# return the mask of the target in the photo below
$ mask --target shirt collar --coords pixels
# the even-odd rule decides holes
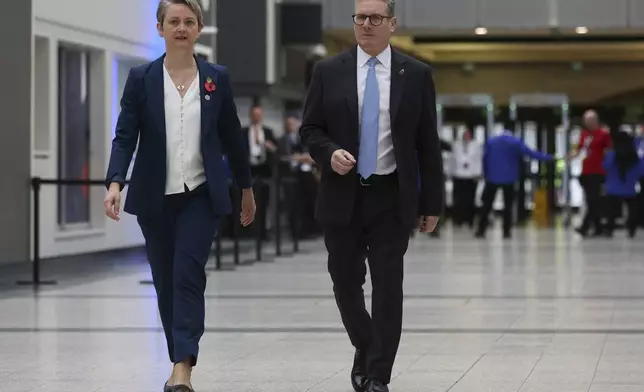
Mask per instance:
[[[380,63],[386,68],[390,68],[391,62],[391,58],[392,54],[390,44],[380,54],[376,56]],[[372,56],[368,55],[358,44],[357,49],[357,64],[359,68],[364,67],[367,62]]]

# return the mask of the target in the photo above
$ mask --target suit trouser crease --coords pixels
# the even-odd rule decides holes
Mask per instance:
[[[191,192],[166,196],[162,215],[152,218],[138,218],[146,243],[146,249],[155,289],[157,293],[159,311],[166,338],[170,361],[175,364],[190,358],[192,366],[196,365],[199,351],[199,342],[204,332],[206,275],[205,270],[218,221],[214,214],[206,187],[201,186]]]
[[[410,228],[404,227],[400,215],[398,188],[396,182],[389,184],[382,184],[376,187],[360,187],[357,193],[353,215],[350,224],[339,226],[325,226],[325,243],[329,253],[328,267],[338,308],[352,345],[367,352],[367,377],[378,379],[386,383],[390,382],[392,370],[401,337],[403,308],[403,258],[408,246]],[[373,291],[371,317],[366,309],[363,287],[367,269],[364,259],[368,259]]]
[[[489,222],[489,215],[493,208],[493,204],[498,190],[500,187],[502,189],[504,202],[503,215],[503,229],[504,233],[509,234],[511,231],[513,223],[513,208],[515,196],[515,184],[497,184],[489,182],[486,182],[482,195],[482,207],[479,220],[478,231],[480,233],[485,233]]]

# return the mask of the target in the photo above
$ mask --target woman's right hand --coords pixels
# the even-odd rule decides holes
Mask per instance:
[[[121,199],[120,184],[116,183],[111,183],[104,201],[105,214],[110,218],[116,221],[121,221],[119,216]]]

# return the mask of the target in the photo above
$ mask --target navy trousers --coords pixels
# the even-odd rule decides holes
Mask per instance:
[[[137,217],[145,239],[147,255],[157,296],[160,315],[166,337],[170,360],[173,364],[189,359],[193,367],[197,362],[200,339],[204,332],[205,306],[204,294],[206,285],[205,268],[219,220],[215,215],[209,199],[208,189],[204,184],[189,192],[166,196],[162,214],[156,217]]]

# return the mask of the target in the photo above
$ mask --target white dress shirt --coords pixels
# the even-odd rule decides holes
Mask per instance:
[[[379,116],[378,147],[378,156],[375,174],[380,175],[390,174],[396,169],[396,165],[391,129],[390,106],[391,66],[391,60],[392,54],[390,45],[376,57],[379,61],[375,67],[375,71],[379,89],[380,112]],[[361,49],[358,44],[357,51],[357,84],[359,112],[359,123],[361,126],[362,116],[362,110],[367,77],[369,68],[367,61],[372,57]]]
[[[452,148],[452,177],[457,178],[471,179],[482,176],[482,147],[477,141],[473,140],[466,142],[462,140],[453,143]]]
[[[192,190],[206,181],[203,159],[200,146],[201,134],[201,107],[199,81],[199,73],[195,78],[182,98],[164,65],[164,89],[166,136],[166,195],[186,192],[184,186]]]
[[[248,129],[250,164],[254,166],[260,165],[266,162],[267,157],[265,145],[265,133],[263,127],[260,125],[254,125],[250,124]],[[258,132],[257,144],[255,138],[255,132]]]

